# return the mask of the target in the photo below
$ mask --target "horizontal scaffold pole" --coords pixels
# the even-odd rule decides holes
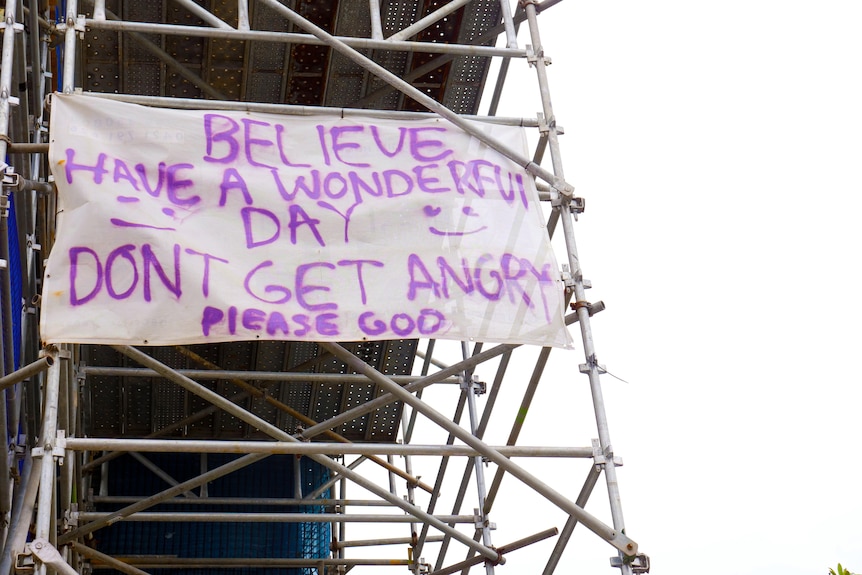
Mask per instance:
[[[207,99],[182,98],[94,92],[82,92],[83,95],[153,107],[193,110],[202,110],[244,111],[294,116],[335,116],[343,118],[359,117],[364,118],[403,120],[437,118],[437,114],[426,112],[417,112],[394,110],[381,110],[283,104]],[[496,116],[492,117],[484,116],[463,115],[460,117],[473,121],[498,125],[538,128],[540,123],[534,118],[524,118]]]
[[[224,506],[228,505],[285,506],[289,507],[302,506],[308,506],[312,500],[315,506],[337,506],[344,507],[348,506],[363,507],[392,507],[391,503],[385,501],[365,499],[293,498],[230,497],[215,497],[210,496],[196,499],[178,498],[162,501],[160,505],[217,505]],[[96,504],[134,503],[143,499],[143,497],[129,496],[101,496],[95,495],[89,499]]]
[[[157,555],[149,556],[148,555],[124,557],[126,563],[142,568],[163,569],[228,569],[314,567],[345,566],[349,568],[356,566],[408,566],[413,563],[410,559],[350,558],[335,559],[329,558],[324,559],[312,558],[303,559],[293,558],[192,558]]]
[[[236,41],[245,40],[274,42],[290,44],[319,45],[326,45],[326,42],[308,34],[255,30],[241,30],[192,26],[113,20],[102,20],[88,19],[84,22],[88,28],[125,32],[133,32],[145,34],[156,34],[219,39]],[[344,44],[356,49],[371,50],[418,51],[429,53],[447,54],[467,56],[504,57],[527,58],[526,50],[460,44],[450,44],[423,42],[381,40],[353,37],[336,37]]]
[[[256,453],[304,455],[313,454],[336,455],[370,455],[459,456],[474,457],[481,454],[471,447],[462,445],[435,445],[376,443],[349,443],[244,441],[212,440],[172,440],[96,438],[69,438],[65,440],[65,448],[76,451],[95,450],[178,453]],[[495,450],[508,457],[592,458],[594,454],[591,447],[508,446],[495,446]]]
[[[402,514],[351,514],[329,513],[271,513],[189,512],[144,512],[131,515],[124,521],[139,522],[173,522],[196,523],[218,522],[235,523],[324,523],[337,522],[360,523],[416,523],[416,518]],[[473,524],[476,520],[474,515],[440,515],[435,517],[446,523],[461,524]],[[111,515],[107,512],[79,512],[76,517],[81,522],[100,520]],[[305,505],[312,506],[313,500]],[[480,563],[485,558],[479,558]]]
[[[411,545],[414,541],[414,537],[401,537],[397,538],[386,538],[362,540],[333,541],[330,546],[335,549],[340,549],[354,547],[375,547],[381,545]],[[433,537],[428,537],[426,541],[433,542],[441,542],[444,536],[435,536]]]
[[[296,383],[368,383],[369,379],[365,376],[360,374],[312,373],[245,371],[210,369],[180,369],[175,371],[187,377],[194,379],[221,380],[241,379],[255,381],[285,382]],[[159,377],[159,373],[151,369],[142,368],[89,366],[85,366],[80,369],[80,373],[86,376],[106,376],[152,378]],[[401,384],[407,384],[419,380],[420,376],[393,376],[393,380]],[[436,383],[460,384],[459,379],[451,376]]]

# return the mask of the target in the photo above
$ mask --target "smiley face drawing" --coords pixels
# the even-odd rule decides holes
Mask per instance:
[[[140,228],[144,228],[156,230],[171,231],[176,231],[177,227],[151,225],[151,224],[138,223],[125,220],[118,218],[110,218],[112,224],[118,227]],[[134,204],[140,202],[140,198],[132,196],[124,196],[120,195],[115,199],[122,204]],[[179,219],[176,214],[176,212],[173,208],[163,207],[160,212],[165,215],[170,219],[175,221]]]
[[[486,230],[487,226],[481,224],[480,216],[470,205],[465,205],[459,209],[454,209],[450,212],[444,213],[443,208],[427,205],[423,207],[423,212],[426,218],[431,221],[428,229],[433,235],[448,237],[457,237],[475,234]],[[448,229],[439,229],[442,227]],[[447,219],[451,221],[446,222]]]

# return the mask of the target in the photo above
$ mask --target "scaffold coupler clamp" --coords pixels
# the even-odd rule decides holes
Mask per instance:
[[[598,363],[597,357],[593,353],[588,359],[588,363],[579,365],[579,372],[585,374],[589,374],[591,370],[595,368],[599,374],[603,374],[607,373],[606,366],[603,364]]]
[[[540,111],[537,115],[538,131],[541,136],[547,137],[550,131],[551,127],[556,128],[556,121],[554,117],[552,117],[548,120],[546,120],[544,114]]]
[[[23,23],[16,22],[13,15],[7,14],[4,19],[2,23],[0,23],[0,29],[5,30],[7,26],[11,26],[15,33],[24,32],[25,28]]]
[[[565,204],[570,212],[576,216],[585,211],[585,199],[574,195],[575,190],[574,187],[561,178],[554,178],[554,182],[549,185],[551,204],[554,207],[561,207]]]
[[[79,39],[83,40],[86,29],[86,16],[83,14],[79,14],[71,19],[60,20],[52,27],[59,32],[64,33],[68,30],[70,26],[76,31]]]
[[[72,358],[71,350],[57,347],[56,345],[52,344],[47,344],[43,349],[39,351],[39,358],[44,357],[49,355],[55,359],[64,359],[68,360]]]
[[[480,531],[486,528],[490,530],[496,530],[496,523],[491,522],[483,513],[481,513],[479,508],[474,508],[474,525],[475,529]]]
[[[87,365],[85,361],[78,361],[75,370],[75,377],[81,386],[86,386],[86,381],[87,376],[86,369]]]
[[[594,464],[597,469],[600,469],[610,461],[617,467],[623,466],[623,462],[622,458],[614,455],[612,446],[608,445],[605,449],[602,450],[599,439],[594,438],[592,441],[592,448]]]
[[[79,524],[79,518],[78,503],[71,503],[71,509],[65,511],[63,518],[63,526],[64,532],[76,528]]]
[[[59,575],[78,575],[78,572],[65,561],[59,552],[50,542],[43,538],[38,538],[27,544],[25,548],[25,552],[18,555],[16,561],[16,570],[27,571],[31,571],[35,570],[34,557],[42,564],[53,568]]]
[[[526,6],[531,4],[534,5],[536,13],[537,14],[541,13],[543,9],[543,3],[539,0],[519,0],[518,5],[522,9],[526,8]]]
[[[556,189],[563,198],[570,200],[574,200],[574,187],[561,178],[554,178],[554,181],[551,186],[552,190]]]
[[[473,374],[468,380],[464,375],[460,375],[460,389],[465,390],[472,389],[476,395],[483,395],[486,391],[486,383],[480,380],[477,375]]]
[[[535,67],[540,58],[545,66],[549,66],[552,62],[549,57],[545,57],[543,49],[540,47],[538,51],[534,51],[533,46],[527,43],[526,47],[526,56],[527,62],[530,67]]]
[[[27,247],[37,252],[41,251],[41,245],[37,242],[35,234],[26,234],[26,243]]]
[[[2,193],[0,193],[0,216],[6,219],[9,215],[9,200],[7,196],[18,189],[19,181],[19,175],[15,172],[13,167],[6,165],[3,172],[2,181]]]
[[[569,267],[567,264],[563,264],[561,274],[560,274],[564,287],[566,293],[569,294],[574,292],[575,284],[576,284],[575,279],[572,275]]]
[[[293,433],[294,438],[302,442],[309,442],[312,440],[304,435],[305,431],[305,427],[301,425],[297,424],[294,429],[295,429],[294,434]]]
[[[575,219],[578,215],[584,213],[585,209],[585,199],[581,197],[572,197],[569,203],[569,209],[571,213],[575,215]]]
[[[633,573],[649,573],[650,567],[650,562],[649,557],[645,554],[638,554],[633,556],[621,557],[618,556],[610,558],[610,563],[612,567],[620,568],[624,565],[628,565],[631,569]]]
[[[59,466],[63,465],[65,460],[66,442],[65,430],[58,429],[53,442],[46,441],[46,445],[34,447],[31,452],[33,458],[39,458],[43,457],[46,451],[50,451],[52,456],[57,460]]]

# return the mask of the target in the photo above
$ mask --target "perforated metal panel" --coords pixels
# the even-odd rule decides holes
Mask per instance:
[[[359,107],[392,110],[423,110],[421,106],[402,95],[349,59],[325,46],[241,40],[215,40],[185,36],[103,31],[89,36],[82,55],[84,66],[83,90],[190,98],[214,98],[314,106]],[[459,113],[476,113],[489,62],[485,57],[443,58],[437,67],[412,82],[426,93]],[[314,0],[281,1],[318,26],[341,37],[370,37],[370,19],[367,0],[343,0],[337,3]],[[413,40],[424,42],[469,42],[499,21],[499,3],[493,0],[472,2],[419,34]],[[125,2],[107,1],[108,17],[116,16],[127,20],[193,26],[208,26],[179,4],[172,2]],[[381,2],[381,20],[385,38],[443,5],[443,0]],[[426,63],[440,59],[437,54],[366,50],[362,52],[393,73],[403,77]],[[253,30],[302,32],[269,7],[250,2],[250,22]],[[237,3],[233,0],[203,0],[199,3],[233,27],[237,24]],[[176,64],[199,79],[197,85],[177,72]],[[159,50],[168,56],[159,58]]]
[[[330,527],[328,523],[214,523],[180,522],[139,523],[121,521],[99,532],[99,547],[102,552],[123,557],[142,554],[181,557],[212,558],[228,557],[263,558],[312,558],[325,557],[329,551]],[[296,459],[290,456],[275,456],[208,483],[208,496],[238,498],[253,492],[259,498],[301,497],[302,493],[294,493],[294,468],[299,465],[303,492],[310,492],[328,479],[328,469],[307,458]],[[131,456],[125,455],[111,463],[107,479],[109,494],[123,496],[141,496],[160,491],[165,483]],[[199,454],[146,454],[146,458],[176,479],[182,481],[196,476],[200,471],[201,462]],[[259,512],[290,512],[321,513],[327,510],[321,504],[285,507],[243,503],[229,505],[210,505],[209,510],[252,513]],[[241,575],[304,575],[310,571],[306,569],[264,568],[241,566],[226,572]],[[200,512],[200,505],[170,503],[154,507],[156,511]],[[209,454],[207,468],[214,468],[236,459],[237,455]],[[154,570],[155,574],[181,573],[191,575],[206,575],[213,573],[212,569],[199,568],[180,570]],[[115,511],[122,506],[115,503],[100,503],[96,506],[99,511]],[[98,573],[118,573],[99,568]]]

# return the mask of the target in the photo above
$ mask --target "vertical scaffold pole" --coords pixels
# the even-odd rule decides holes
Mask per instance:
[[[9,213],[6,191],[4,188],[0,193],[0,258],[5,266],[0,275],[0,298],[2,298],[2,330],[0,340],[0,349],[2,349],[2,374],[7,375],[14,371],[12,314],[11,295],[11,266],[7,220]],[[5,10],[5,24],[0,62],[0,171],[5,175],[10,112],[14,50],[16,27],[16,0],[7,0]],[[0,522],[0,544],[5,542],[7,530],[11,515],[11,490],[9,470],[9,459],[7,451],[4,447],[0,452],[2,459],[0,466]],[[6,390],[0,392],[0,430],[3,440],[0,445],[8,446],[7,431]]]
[[[3,33],[2,54],[0,58],[0,135],[7,136],[9,125],[10,105],[14,50],[14,37],[16,30],[16,14],[17,0],[7,0],[5,7],[5,13],[4,17],[5,25]],[[7,149],[7,143],[6,139],[0,139],[0,166],[5,169],[6,165],[5,161]]]
[[[510,5],[509,0],[500,0],[503,22],[507,40],[507,48],[517,48],[517,34]]]
[[[371,26],[371,38],[375,40],[383,40],[383,34],[379,0],[369,0],[369,7]]]
[[[412,483],[408,482],[406,488],[407,493],[405,497],[408,502],[413,505],[416,505],[415,491],[415,487]],[[402,411],[401,425],[402,427],[402,436],[405,444],[409,443],[408,423],[405,419],[404,411]],[[413,471],[412,463],[412,459],[410,455],[404,455],[404,469],[407,474],[412,475]],[[417,525],[414,523],[410,523],[410,529],[411,539],[415,540],[418,535]]]
[[[250,20],[249,7],[248,0],[238,0],[238,24],[237,28],[240,30],[250,30]]]
[[[64,49],[63,58],[63,93],[68,94],[74,92],[74,83],[76,56],[76,34],[77,6],[77,0],[67,0],[66,24]]]
[[[489,547],[493,546],[490,532],[492,527],[485,509],[486,487],[484,474],[483,459],[481,455],[473,457],[476,477],[476,485],[478,493],[478,508],[476,509],[477,529],[481,530],[483,543]],[[477,383],[470,379],[465,381],[468,411],[470,420],[471,432],[474,436],[479,437],[479,423],[475,397],[479,392]],[[486,575],[494,575],[495,571],[493,563],[485,561]]]
[[[45,389],[45,396],[42,428],[40,435],[40,444],[33,456],[41,458],[42,462],[37,503],[36,526],[35,539],[51,540],[51,525],[54,518],[54,508],[55,480],[56,472],[54,462],[57,433],[60,378],[62,366],[58,356],[54,356],[54,361],[49,368]],[[46,571],[45,565],[40,565],[35,575],[44,575]]]
[[[580,267],[571,215],[573,198],[568,194],[558,193],[558,202],[567,250],[568,261],[574,281],[575,307],[578,317],[587,365],[581,367],[581,371],[588,375],[601,451],[604,457],[603,469],[606,480],[614,529],[624,533],[625,526],[623,518],[619,489],[600,380],[600,373],[591,331],[589,312],[587,307],[583,275]],[[536,69],[545,120],[548,124],[548,142],[555,174],[559,179],[564,177],[555,118],[551,101],[544,54],[537,21],[536,0],[521,0],[527,16],[534,56],[531,60]],[[631,566],[621,560],[620,568],[622,575],[632,575]]]

